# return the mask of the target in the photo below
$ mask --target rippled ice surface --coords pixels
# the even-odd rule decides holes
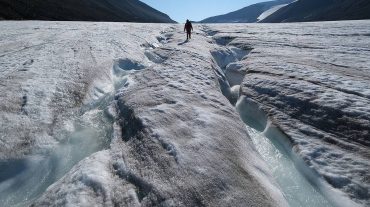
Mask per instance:
[[[247,130],[252,139],[252,140],[255,145],[258,152],[259,152],[270,168],[273,176],[279,185],[283,192],[290,206],[295,207],[327,207],[332,206],[307,180],[296,168],[293,162],[288,155],[278,143],[274,143],[260,132],[248,126],[247,125]]]
[[[111,121],[104,111],[106,110],[108,102],[103,99],[101,102],[84,112],[71,123],[70,130],[65,130],[60,136],[64,137],[62,143],[52,150],[43,154],[36,154],[21,160],[9,160],[5,162],[0,162],[0,206],[6,207],[9,206],[28,206],[37,198],[52,184],[59,179],[81,160],[95,152],[103,149],[108,146],[112,129]]]

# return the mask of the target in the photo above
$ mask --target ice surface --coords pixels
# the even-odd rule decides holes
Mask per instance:
[[[1,173],[1,198],[5,206],[17,205],[22,206],[32,203],[36,206],[149,206],[157,205],[174,206],[226,205],[241,206],[286,206],[286,201],[269,172],[267,166],[255,150],[242,122],[233,107],[221,93],[211,52],[216,46],[210,38],[198,28],[192,40],[185,43],[181,25],[171,25],[110,23],[50,22],[1,22],[1,48],[0,52],[2,91],[1,115],[2,119],[0,148],[1,160],[6,161],[7,170]],[[248,51],[235,47],[226,49],[237,60],[241,60]],[[238,86],[228,91],[238,99]],[[37,189],[35,195],[27,193]],[[23,185],[14,185],[13,180]],[[32,176],[33,172],[41,176]],[[46,181],[38,177],[47,177]]]
[[[103,149],[109,146],[110,138],[112,135],[112,122],[110,118],[106,116],[102,109],[107,107],[106,103],[101,103],[98,107],[83,113],[71,123],[66,123],[66,130],[60,130],[58,136],[61,140],[60,143],[53,147],[51,150],[32,154],[24,158],[15,160],[9,159],[0,162],[1,173],[0,174],[0,200],[3,206],[25,206],[31,204],[33,200],[42,194],[48,186],[55,182],[71,169],[71,168],[81,160],[95,152]]]
[[[63,176],[76,164],[93,153],[109,147],[113,129],[113,100],[115,92],[119,88],[130,83],[125,71],[142,69],[146,63],[140,64],[134,59],[140,59],[145,56],[142,51],[130,55],[130,60],[121,55],[130,51],[134,52],[142,44],[156,41],[155,35],[124,46],[122,38],[128,38],[137,39],[136,34],[124,32],[118,34],[115,23],[97,24],[75,23],[71,25],[59,22],[28,22],[29,24],[18,22],[2,22],[1,45],[1,89],[1,101],[0,174],[0,201],[2,206],[25,206],[31,204],[33,200],[45,192],[46,188]],[[104,32],[109,28],[114,28],[109,37]],[[135,24],[130,26],[135,29]]]
[[[238,25],[234,26],[226,25],[211,25],[209,30],[214,32],[213,38],[219,40],[228,39],[226,47],[254,48],[245,60],[237,64],[245,64],[237,70],[246,74],[240,89],[241,97],[246,97],[249,103],[254,103],[255,110],[249,112],[252,125],[257,123],[253,119],[266,123],[260,114],[264,114],[285,133],[297,156],[304,161],[305,165],[314,170],[323,182],[327,185],[323,191],[332,190],[340,197],[332,196],[331,200],[339,200],[343,193],[360,205],[369,205],[370,195],[369,171],[370,167],[369,156],[369,142],[370,122],[369,103],[370,70],[369,66],[370,44],[368,21],[349,21],[341,22],[290,24]],[[341,205],[346,206],[345,201]]]
[[[290,156],[303,174],[316,188],[303,187],[307,190],[307,200],[318,201],[318,205],[324,205],[326,200],[314,192],[319,191],[329,200],[340,206],[357,203],[365,206],[369,204],[369,100],[370,94],[369,73],[369,21],[361,21],[291,24],[196,25],[193,40],[185,41],[181,25],[155,24],[58,22],[36,22],[1,22],[0,43],[0,120],[0,158],[1,166],[0,179],[1,201],[7,205],[25,205],[33,202],[37,206],[150,206],[154,205],[177,206],[222,205],[245,206],[286,206],[285,197],[291,204],[302,203],[302,191],[289,195],[278,186],[289,181],[276,179],[276,175],[258,153],[233,105],[239,100],[237,106],[244,122],[262,131],[271,121],[284,136],[283,147],[292,152]],[[280,155],[286,173],[298,178],[300,186],[305,182],[300,175],[288,170],[292,165],[265,140],[260,142],[275,154],[268,159],[273,164]]]
[[[331,206],[333,205],[311,185],[308,181],[296,168],[293,161],[291,159],[289,153],[286,152],[284,147],[280,146],[278,142],[273,143],[270,139],[266,138],[264,134],[250,127],[247,127],[248,132],[250,135],[258,151],[267,163],[272,171],[274,177],[277,181],[283,192],[290,206],[298,206],[305,207],[303,206],[311,207],[316,206],[320,207]]]

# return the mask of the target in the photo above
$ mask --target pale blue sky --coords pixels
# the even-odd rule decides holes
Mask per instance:
[[[269,0],[140,0],[143,2],[158,10],[167,14],[174,20],[181,23],[186,21],[187,18],[193,21],[199,21],[205,18],[226,13],[237,10],[249,5],[260,2],[267,1]]]

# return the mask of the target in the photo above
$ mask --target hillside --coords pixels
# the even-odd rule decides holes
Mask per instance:
[[[320,0],[299,0],[281,9],[264,19],[262,22],[272,23],[287,22],[327,21],[347,20],[351,20],[370,19],[370,0],[328,0],[324,1]]]
[[[263,2],[251,5],[243,8],[239,10],[222,15],[212,17],[202,20],[201,23],[250,23],[257,22],[260,15],[266,11],[276,6],[289,3],[293,1],[291,0],[276,0],[278,1],[273,1]]]
[[[102,21],[125,22],[137,22],[160,23],[173,23],[174,21],[170,19],[167,15],[156,10],[138,0],[81,0],[77,1],[71,0],[65,0],[61,1],[55,0],[0,0],[0,20],[45,20],[68,21]]]

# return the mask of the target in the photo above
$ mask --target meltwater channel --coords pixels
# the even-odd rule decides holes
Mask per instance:
[[[274,178],[279,185],[284,195],[288,202],[291,207],[331,207],[332,205],[324,196],[320,194],[296,168],[293,162],[289,156],[280,144],[271,140],[265,136],[263,132],[260,132],[248,126],[246,126],[248,132],[257,150],[266,162],[270,169]]]
[[[110,106],[113,98],[113,93],[107,94],[100,99],[84,106],[78,111],[76,116],[69,120],[68,129],[60,131],[57,136],[62,140],[57,146],[51,150],[30,155],[23,159],[19,160],[9,160],[0,162],[0,207],[20,207],[29,206],[46,191],[47,188],[61,178],[69,171],[80,161],[94,153],[109,147],[113,129],[113,118],[109,111]]]

